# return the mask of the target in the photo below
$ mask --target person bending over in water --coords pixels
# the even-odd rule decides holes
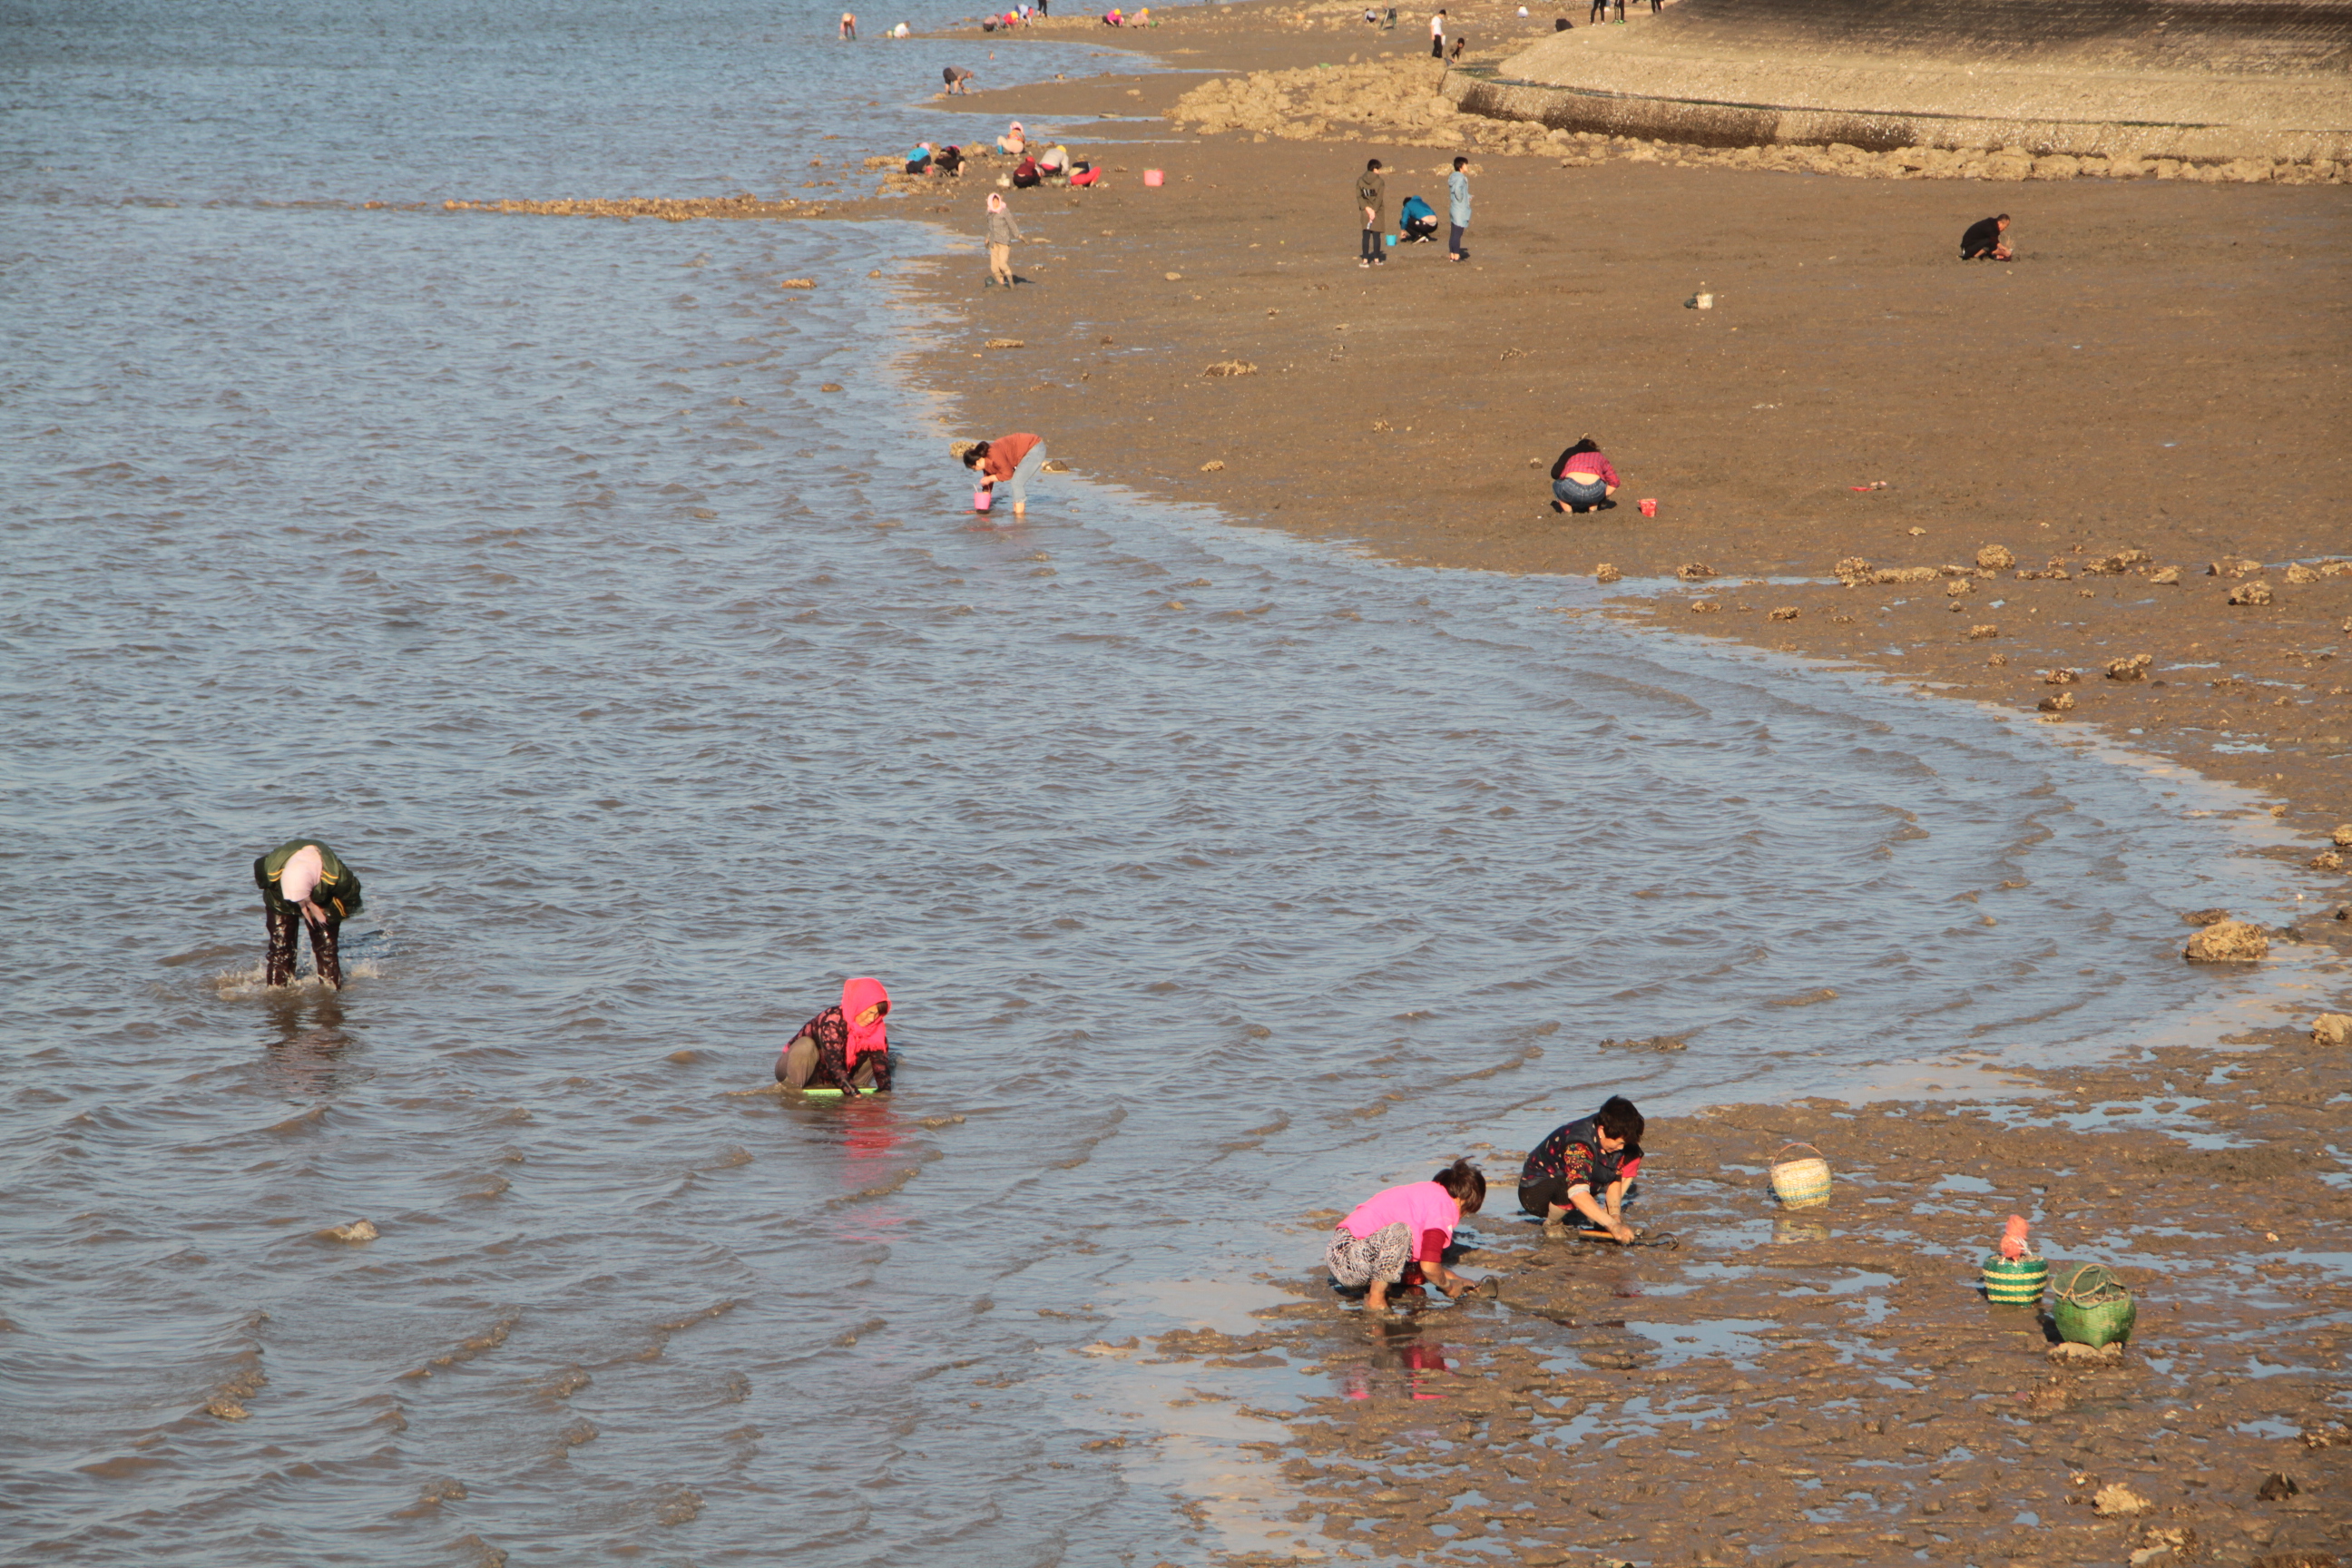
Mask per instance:
[[[1365,1288],[1367,1311],[1384,1311],[1390,1289],[1425,1278],[1455,1300],[1473,1288],[1473,1282],[1446,1268],[1442,1258],[1462,1217],[1481,1209],[1487,1184],[1482,1173],[1466,1160],[1458,1160],[1429,1181],[1386,1188],[1360,1205],[1335,1227],[1326,1253],[1332,1278],[1344,1288]]]
[[[342,985],[338,943],[341,921],[363,910],[360,879],[329,847],[316,840],[296,839],[279,846],[256,860],[253,876],[265,899],[268,940],[265,982],[269,986],[285,986],[293,977],[299,927],[308,925],[314,968],[320,981],[337,990]]]
[[[2011,222],[2010,215],[2002,214],[1976,221],[1965,231],[1960,243],[1960,259],[1978,259],[2010,260],[2012,253],[2002,236]]]
[[[1550,505],[1555,511],[1580,513],[1614,503],[1607,499],[1614,494],[1620,481],[1616,470],[1588,434],[1561,454],[1550,469],[1554,496]]]
[[[965,466],[982,472],[984,486],[992,492],[997,485],[1009,482],[1014,519],[1025,517],[1026,485],[1044,466],[1047,450],[1042,438],[1033,434],[1016,433],[976,444],[961,454]]]
[[[1580,1215],[1588,1227],[1604,1231],[1620,1243],[1631,1243],[1638,1233],[1622,1218],[1622,1202],[1640,1166],[1644,1120],[1633,1103],[1612,1094],[1594,1114],[1557,1128],[1527,1157],[1518,1189],[1522,1209],[1544,1220],[1546,1234],[1559,1234],[1570,1211]]]
[[[776,1080],[795,1090],[814,1087],[839,1089],[845,1097],[856,1097],[866,1089],[887,1092],[892,1088],[886,1021],[890,1005],[885,986],[873,977],[852,977],[844,983],[841,1003],[827,1007],[807,1022],[781,1054],[775,1068]]]

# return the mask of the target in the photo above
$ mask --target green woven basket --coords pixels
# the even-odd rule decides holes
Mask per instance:
[[[2063,1340],[2096,1348],[2128,1340],[2136,1321],[2136,1302],[2113,1271],[2102,1266],[2086,1264],[2074,1266],[2058,1279],[2053,1309],[2053,1324]]]
[[[1819,1150],[1806,1143],[1790,1143],[1776,1153],[1769,1169],[1773,1194],[1787,1209],[1803,1209],[1826,1205],[1830,1201],[1832,1180],[1830,1166]],[[1792,1149],[1810,1151],[1809,1155],[1792,1159],[1785,1158]]]
[[[1994,1254],[1983,1260],[1982,1281],[1988,1301],[1997,1304],[2038,1305],[2049,1279],[2049,1264],[2041,1258],[2005,1259]]]

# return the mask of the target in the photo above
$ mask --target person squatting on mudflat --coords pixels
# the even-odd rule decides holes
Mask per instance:
[[[1984,258],[2005,261],[2011,258],[2011,251],[2002,235],[2011,220],[2006,213],[1978,220],[1965,231],[1960,243],[1960,258],[1965,260]]]
[[[1375,157],[1368,160],[1365,173],[1359,176],[1355,187],[1357,203],[1363,225],[1359,267],[1366,268],[1385,263],[1381,237],[1384,226],[1385,189],[1381,161]]]
[[[1615,493],[1621,480],[1612,465],[1588,434],[1564,451],[1550,468],[1553,493],[1550,508],[1556,511],[1579,513],[1614,504],[1608,499]]]
[[[1438,219],[1434,210],[1418,195],[1407,196],[1400,210],[1399,243],[1428,243],[1433,239],[1438,226]]]
[[[1015,520],[1025,517],[1026,485],[1043,467],[1046,458],[1046,447],[1041,437],[1029,433],[1015,433],[974,445],[961,455],[964,465],[983,474],[982,485],[993,495],[995,486],[1008,482]]]
[[[985,286],[1000,284],[1009,289],[1017,282],[1010,260],[1011,246],[1024,237],[1003,197],[999,194],[992,192],[987,198],[986,207],[988,215],[987,245],[991,275]]]
[[[1620,1243],[1631,1243],[1638,1234],[1622,1217],[1623,1197],[1637,1173],[1642,1159],[1641,1139],[1646,1123],[1636,1107],[1623,1097],[1612,1095],[1594,1114],[1556,1128],[1526,1159],[1518,1189],[1521,1209],[1544,1220],[1546,1234],[1559,1234],[1569,1212],[1580,1213],[1590,1228],[1604,1231]]]
[[[342,919],[363,910],[360,879],[328,847],[313,839],[289,840],[256,860],[254,879],[264,896],[268,940],[264,984],[282,987],[293,978],[299,928],[307,924],[315,972],[324,984],[338,990],[343,984],[339,956],[339,929]]]
[[[1333,1279],[1344,1289],[1365,1289],[1367,1311],[1385,1311],[1391,1289],[1434,1283],[1453,1300],[1474,1289],[1474,1282],[1446,1268],[1443,1260],[1460,1219],[1481,1209],[1486,1188],[1485,1175],[1466,1160],[1459,1159],[1428,1181],[1387,1188],[1362,1203],[1334,1227],[1327,1250],[1327,1263]]]
[[[841,1003],[827,1007],[807,1022],[780,1055],[774,1072],[778,1082],[796,1090],[814,1087],[839,1089],[845,1097],[857,1097],[865,1089],[886,1092],[891,1089],[891,1068],[887,1034],[887,1017],[890,1005],[886,988],[874,977],[853,977],[844,982]]]

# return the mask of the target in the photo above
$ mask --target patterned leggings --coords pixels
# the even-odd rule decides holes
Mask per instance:
[[[1408,1227],[1400,1221],[1381,1227],[1368,1237],[1357,1238],[1342,1226],[1335,1226],[1327,1251],[1327,1262],[1333,1279],[1344,1288],[1368,1288],[1375,1279],[1392,1284],[1400,1282],[1414,1251]]]

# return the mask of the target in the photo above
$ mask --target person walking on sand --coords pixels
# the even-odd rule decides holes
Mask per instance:
[[[1356,198],[1361,216],[1362,226],[1360,268],[1369,268],[1385,263],[1381,242],[1384,223],[1385,190],[1381,161],[1375,157],[1368,160],[1366,170],[1356,181]]]
[[[1466,156],[1454,157],[1452,171],[1448,176],[1449,260],[1456,263],[1468,259],[1464,241],[1473,214]]]
[[[1612,497],[1621,482],[1612,465],[1588,434],[1563,452],[1550,469],[1553,489],[1552,510],[1563,512],[1581,512],[1615,506]]]
[[[1011,289],[1017,281],[1010,258],[1012,245],[1024,237],[1002,194],[992,192],[987,198],[987,245],[991,276],[984,286],[1002,285]]]
[[[886,988],[877,978],[861,976],[844,981],[840,1003],[828,1006],[806,1023],[779,1056],[775,1069],[776,1081],[796,1090],[815,1087],[836,1089],[846,1098],[857,1098],[864,1090],[890,1091],[892,1079],[887,1028],[890,1003]]]
[[[839,26],[840,37],[842,41],[856,41],[856,19],[854,13],[845,11],[841,16]]]
[[[1622,1201],[1637,1173],[1643,1157],[1640,1142],[1646,1121],[1631,1101],[1612,1094],[1594,1114],[1557,1128],[1526,1158],[1518,1194],[1524,1211],[1543,1220],[1545,1235],[1562,1234],[1568,1215],[1580,1215],[1585,1227],[1604,1231],[1621,1244],[1634,1241],[1638,1233],[1622,1218]]]
[[[297,838],[271,849],[254,862],[254,879],[264,898],[268,944],[264,984],[276,988],[292,981],[299,928],[308,925],[315,973],[324,984],[339,991],[343,983],[339,956],[339,931],[341,920],[363,910],[360,879],[330,847],[316,839]]]
[[[1979,220],[1966,230],[1960,243],[1960,258],[1964,260],[1979,259],[2011,260],[2012,253],[2004,237],[2004,232],[2011,223],[2010,216],[2005,213]]]
[[[973,445],[961,453],[963,465],[982,474],[982,486],[992,497],[997,484],[1009,484],[1014,519],[1024,519],[1027,484],[1043,467],[1047,456],[1045,443],[1034,434],[1015,433]]]
[[[1391,1288],[1418,1288],[1425,1279],[1454,1300],[1474,1288],[1474,1282],[1448,1268],[1443,1260],[1460,1219],[1481,1209],[1486,1188],[1485,1174],[1466,1160],[1459,1159],[1428,1181],[1386,1188],[1360,1205],[1334,1227],[1326,1249],[1330,1278],[1342,1289],[1365,1289],[1367,1312],[1385,1312]]]
[[[1445,53],[1445,34],[1447,13],[1442,7],[1431,17],[1432,57],[1444,60]]]

